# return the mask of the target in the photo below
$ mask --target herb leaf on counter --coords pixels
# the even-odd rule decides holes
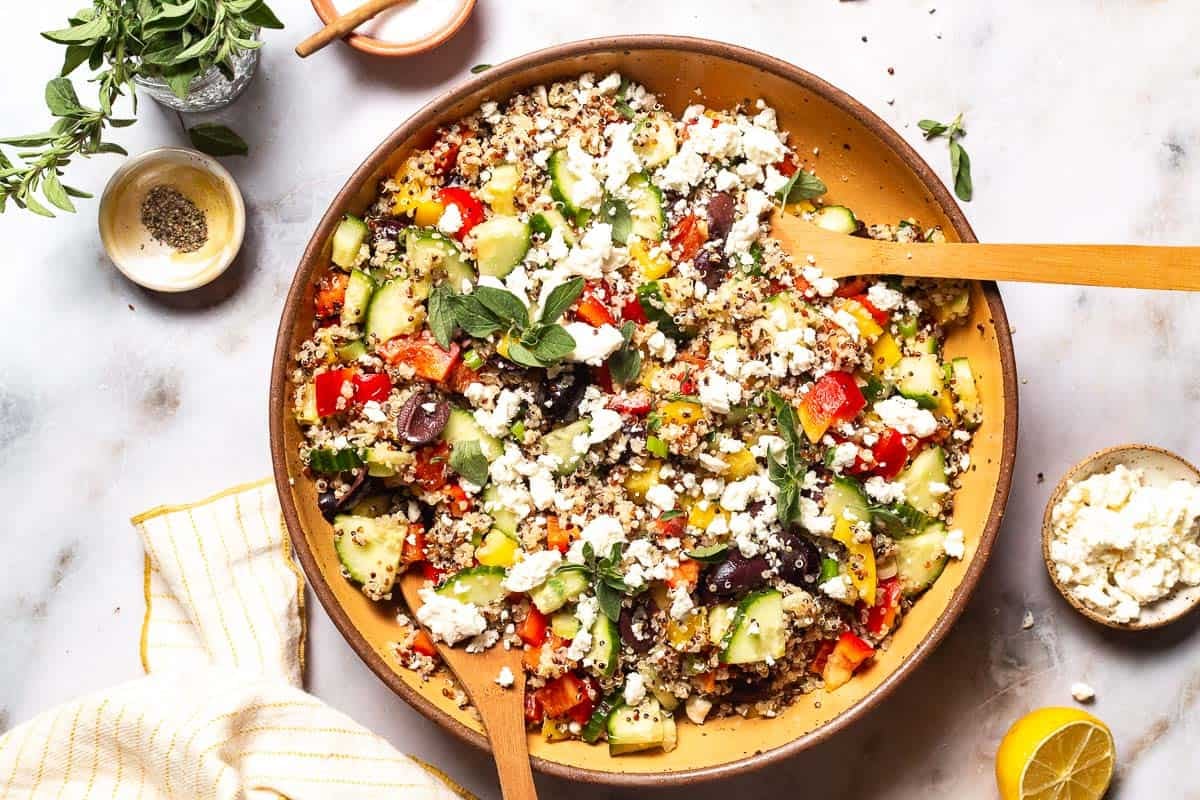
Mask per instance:
[[[944,137],[948,140],[952,179],[956,196],[965,202],[972,200],[973,188],[970,160],[968,154],[959,141],[966,133],[961,112],[949,124],[929,119],[920,120],[918,125],[928,141],[938,137]]]
[[[248,145],[238,134],[226,126],[217,124],[201,124],[188,129],[189,138],[193,146],[198,150],[212,156],[246,155],[248,151]]]

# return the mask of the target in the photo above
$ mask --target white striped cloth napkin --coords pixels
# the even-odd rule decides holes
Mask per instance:
[[[157,508],[132,519],[145,547],[146,614],[141,637],[141,659],[148,675],[46,712],[0,736],[0,798],[151,800],[214,798],[402,798],[406,800],[446,800],[470,796],[435,769],[396,751],[390,744],[302,690],[305,633],[302,578],[293,561],[273,484],[265,481],[228,490],[196,504]]]

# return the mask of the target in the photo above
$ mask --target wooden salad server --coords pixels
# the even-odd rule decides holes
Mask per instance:
[[[302,59],[321,49],[334,40],[346,36],[364,22],[374,17],[386,9],[401,3],[411,2],[411,0],[367,0],[369,1],[336,18],[324,27],[297,45],[295,51]]]
[[[504,800],[538,800],[530,763],[524,713],[525,679],[520,648],[506,649],[500,643],[480,653],[468,653],[463,647],[451,647],[439,642],[434,642],[440,657],[453,673],[479,713],[491,744]],[[415,622],[415,612],[422,604],[419,592],[426,582],[422,575],[410,572],[400,578],[401,592]],[[506,666],[512,674],[513,682],[509,688],[500,687],[496,678]]]
[[[1104,286],[1130,288],[1200,291],[1200,247],[1129,245],[947,243],[936,244],[884,242],[825,230],[797,216],[774,211],[771,218],[771,235],[777,238],[796,263],[803,265],[810,255],[826,277],[837,278],[859,275],[888,275]]]

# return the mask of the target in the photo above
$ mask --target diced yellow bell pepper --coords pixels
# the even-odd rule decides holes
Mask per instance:
[[[648,490],[659,483],[659,474],[663,462],[656,460],[650,460],[646,464],[644,469],[639,471],[630,470],[624,482],[625,489],[634,497],[640,500],[644,498]]]
[[[426,199],[418,201],[414,207],[414,221],[416,225],[423,227],[431,227],[436,226],[442,215],[445,210],[445,206],[441,203],[434,200]]]
[[[805,405],[801,404],[795,412],[807,437],[814,444],[820,441],[829,427],[830,421],[817,419],[810,413]]]
[[[704,416],[703,407],[697,403],[685,400],[669,401],[661,407],[661,413],[665,424],[690,425],[696,424]]]
[[[727,468],[721,473],[724,477],[730,480],[740,480],[756,473],[758,468],[757,462],[748,448],[743,449],[733,453],[721,454],[720,458],[727,464]]]
[[[949,420],[951,426],[957,422],[958,417],[949,388],[943,388],[938,394],[938,403],[934,413],[938,416],[944,417]]]
[[[836,521],[832,535],[835,540],[840,542],[846,546],[849,554],[848,567],[849,576],[858,593],[859,597],[868,607],[874,605],[877,585],[876,561],[870,540],[863,542],[857,541],[853,523],[843,516],[839,516]]]
[[[546,717],[543,721],[541,732],[544,739],[549,742],[563,741],[573,738],[573,734],[570,731],[570,720]]]
[[[852,299],[843,299],[834,306],[844,310],[854,318],[862,338],[869,342],[873,342],[883,333],[883,329],[875,320],[863,305]]]
[[[634,240],[629,245],[629,253],[636,263],[643,277],[647,280],[657,280],[670,272],[673,266],[669,258],[663,253],[652,256],[642,240]]]
[[[497,343],[496,350],[499,355],[504,358],[508,358],[508,354],[512,341],[512,336],[509,334],[504,334]]]
[[[428,197],[428,189],[423,175],[417,171],[410,171],[407,162],[396,171],[393,179],[398,187],[393,196],[393,213],[397,215],[408,215],[416,208],[417,204]]]
[[[646,389],[653,390],[655,378],[662,372],[662,368],[658,365],[652,362],[644,362],[637,381]]]
[[[668,641],[675,649],[683,651],[690,650],[698,650],[706,643],[708,627],[707,615],[702,609],[694,613],[687,614],[682,620],[670,619],[667,625],[667,635]]]
[[[509,567],[515,563],[518,546],[517,542],[500,531],[492,530],[487,533],[481,544],[476,550],[476,558],[481,565],[490,566]]]
[[[807,200],[803,200],[796,203],[792,203],[785,206],[785,211],[790,214],[799,215],[803,213],[811,213],[816,210],[816,206],[811,202]]]
[[[872,362],[873,372],[877,375],[898,363],[902,357],[901,349],[895,339],[890,332],[884,331],[875,342],[872,349]]]
[[[480,197],[498,214],[513,216],[517,214],[514,201],[515,193],[520,184],[521,176],[521,171],[519,166],[515,164],[504,164],[494,169],[491,178],[480,190]]]
[[[726,512],[718,508],[717,504],[709,500],[703,500],[692,505],[688,512],[688,524],[691,526],[701,530],[706,530],[719,514],[724,516],[728,516]]]

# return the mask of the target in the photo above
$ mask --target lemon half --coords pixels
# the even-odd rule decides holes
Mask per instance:
[[[1109,727],[1093,716],[1076,708],[1048,707],[1031,712],[1014,723],[1005,736],[996,754],[996,776],[1001,797],[1005,800],[1099,800],[1108,788],[1114,770],[1115,748]]]

